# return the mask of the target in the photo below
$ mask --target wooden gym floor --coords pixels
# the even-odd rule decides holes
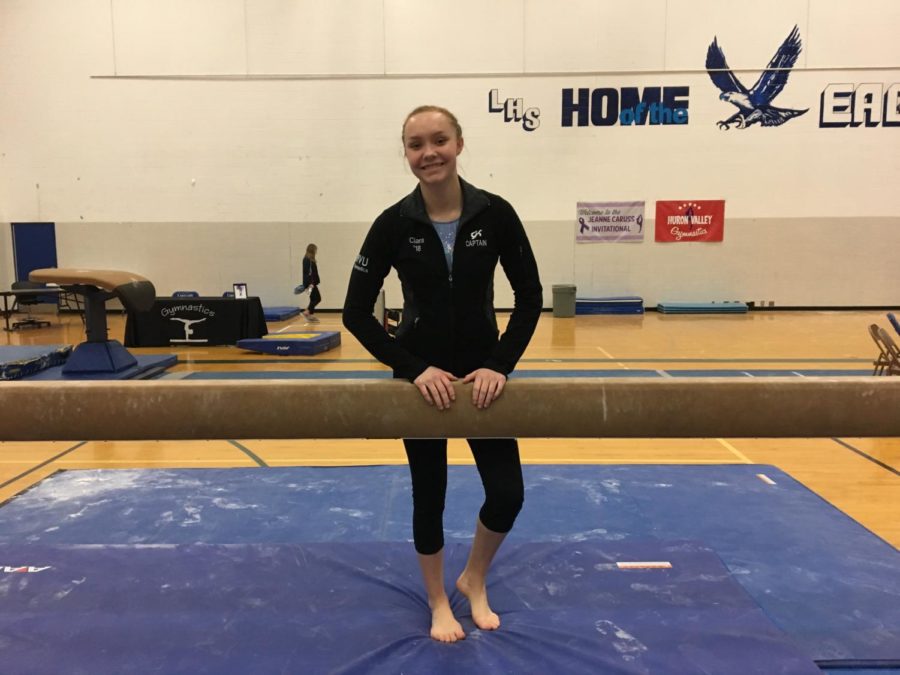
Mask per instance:
[[[651,312],[641,316],[581,316],[561,320],[545,312],[519,368],[532,370],[637,369],[646,370],[697,369],[870,370],[875,348],[866,329],[871,322],[888,325],[883,312],[772,311],[720,316],[702,315],[671,316]],[[776,465],[894,546],[900,546],[900,438],[728,439],[521,439],[522,458],[525,463],[694,464],[756,463]],[[348,440],[252,440],[165,442],[84,442],[76,438],[66,442],[0,442],[0,502],[8,500],[56,471],[78,469],[398,464],[406,462],[400,441]],[[312,357],[277,357],[253,354],[233,347],[188,347],[134,350],[138,353],[177,353],[179,362],[166,376],[178,376],[201,371],[234,372],[356,370],[382,369],[345,330],[340,348]],[[81,320],[75,315],[51,316],[52,327],[3,333],[0,345],[76,344],[84,340]],[[271,332],[306,330],[342,330],[338,313],[321,313],[321,324],[304,327],[302,318],[268,325]],[[464,441],[450,441],[450,462],[472,462]],[[124,317],[110,313],[110,337],[123,340]]]

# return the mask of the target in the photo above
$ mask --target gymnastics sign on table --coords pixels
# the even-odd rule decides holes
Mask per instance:
[[[645,203],[641,201],[631,202],[577,202],[576,243],[613,242],[641,242],[644,238],[643,228]]]
[[[669,200],[671,201],[656,201],[655,241],[660,242],[723,242],[725,200]]]

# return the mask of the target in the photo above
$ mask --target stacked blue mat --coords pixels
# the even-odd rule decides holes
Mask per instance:
[[[299,308],[290,306],[278,306],[274,307],[263,307],[264,316],[266,321],[283,321],[298,315],[301,311]]]
[[[0,380],[13,380],[26,378],[45,370],[65,363],[72,351],[72,345],[42,345],[38,346],[0,346]]]
[[[287,356],[292,355],[314,355],[335,348],[341,344],[340,332],[334,331],[326,331],[322,332],[315,332],[272,334],[267,335],[261,338],[250,338],[242,339],[237,342],[237,347],[247,350],[261,353]]]
[[[576,315],[609,314],[644,314],[644,309],[643,298],[635,296],[620,296],[616,297],[586,298],[576,299],[576,306],[575,311]]]
[[[662,313],[677,314],[712,313],[718,314],[723,313],[748,313],[748,308],[747,304],[737,301],[727,301],[723,302],[659,302],[656,309]]]

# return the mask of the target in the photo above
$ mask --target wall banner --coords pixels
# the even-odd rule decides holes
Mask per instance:
[[[671,201],[656,201],[655,241],[660,242],[723,242],[725,200],[669,200]]]
[[[576,243],[617,242],[641,242],[644,238],[643,226],[645,202],[641,201],[632,202],[578,202],[575,227]]]

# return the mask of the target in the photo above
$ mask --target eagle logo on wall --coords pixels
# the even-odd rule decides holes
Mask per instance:
[[[782,108],[771,105],[772,100],[778,96],[786,85],[790,71],[796,62],[802,47],[798,28],[796,24],[792,31],[778,49],[766,68],[752,88],[748,90],[729,68],[724,53],[715,38],[708,48],[705,67],[714,85],[721,91],[719,98],[730,103],[738,108],[738,112],[728,118],[717,123],[718,127],[723,130],[730,129],[732,125],[742,129],[758,123],[765,127],[779,126],[791,119],[805,113],[808,109],[803,110]]]

